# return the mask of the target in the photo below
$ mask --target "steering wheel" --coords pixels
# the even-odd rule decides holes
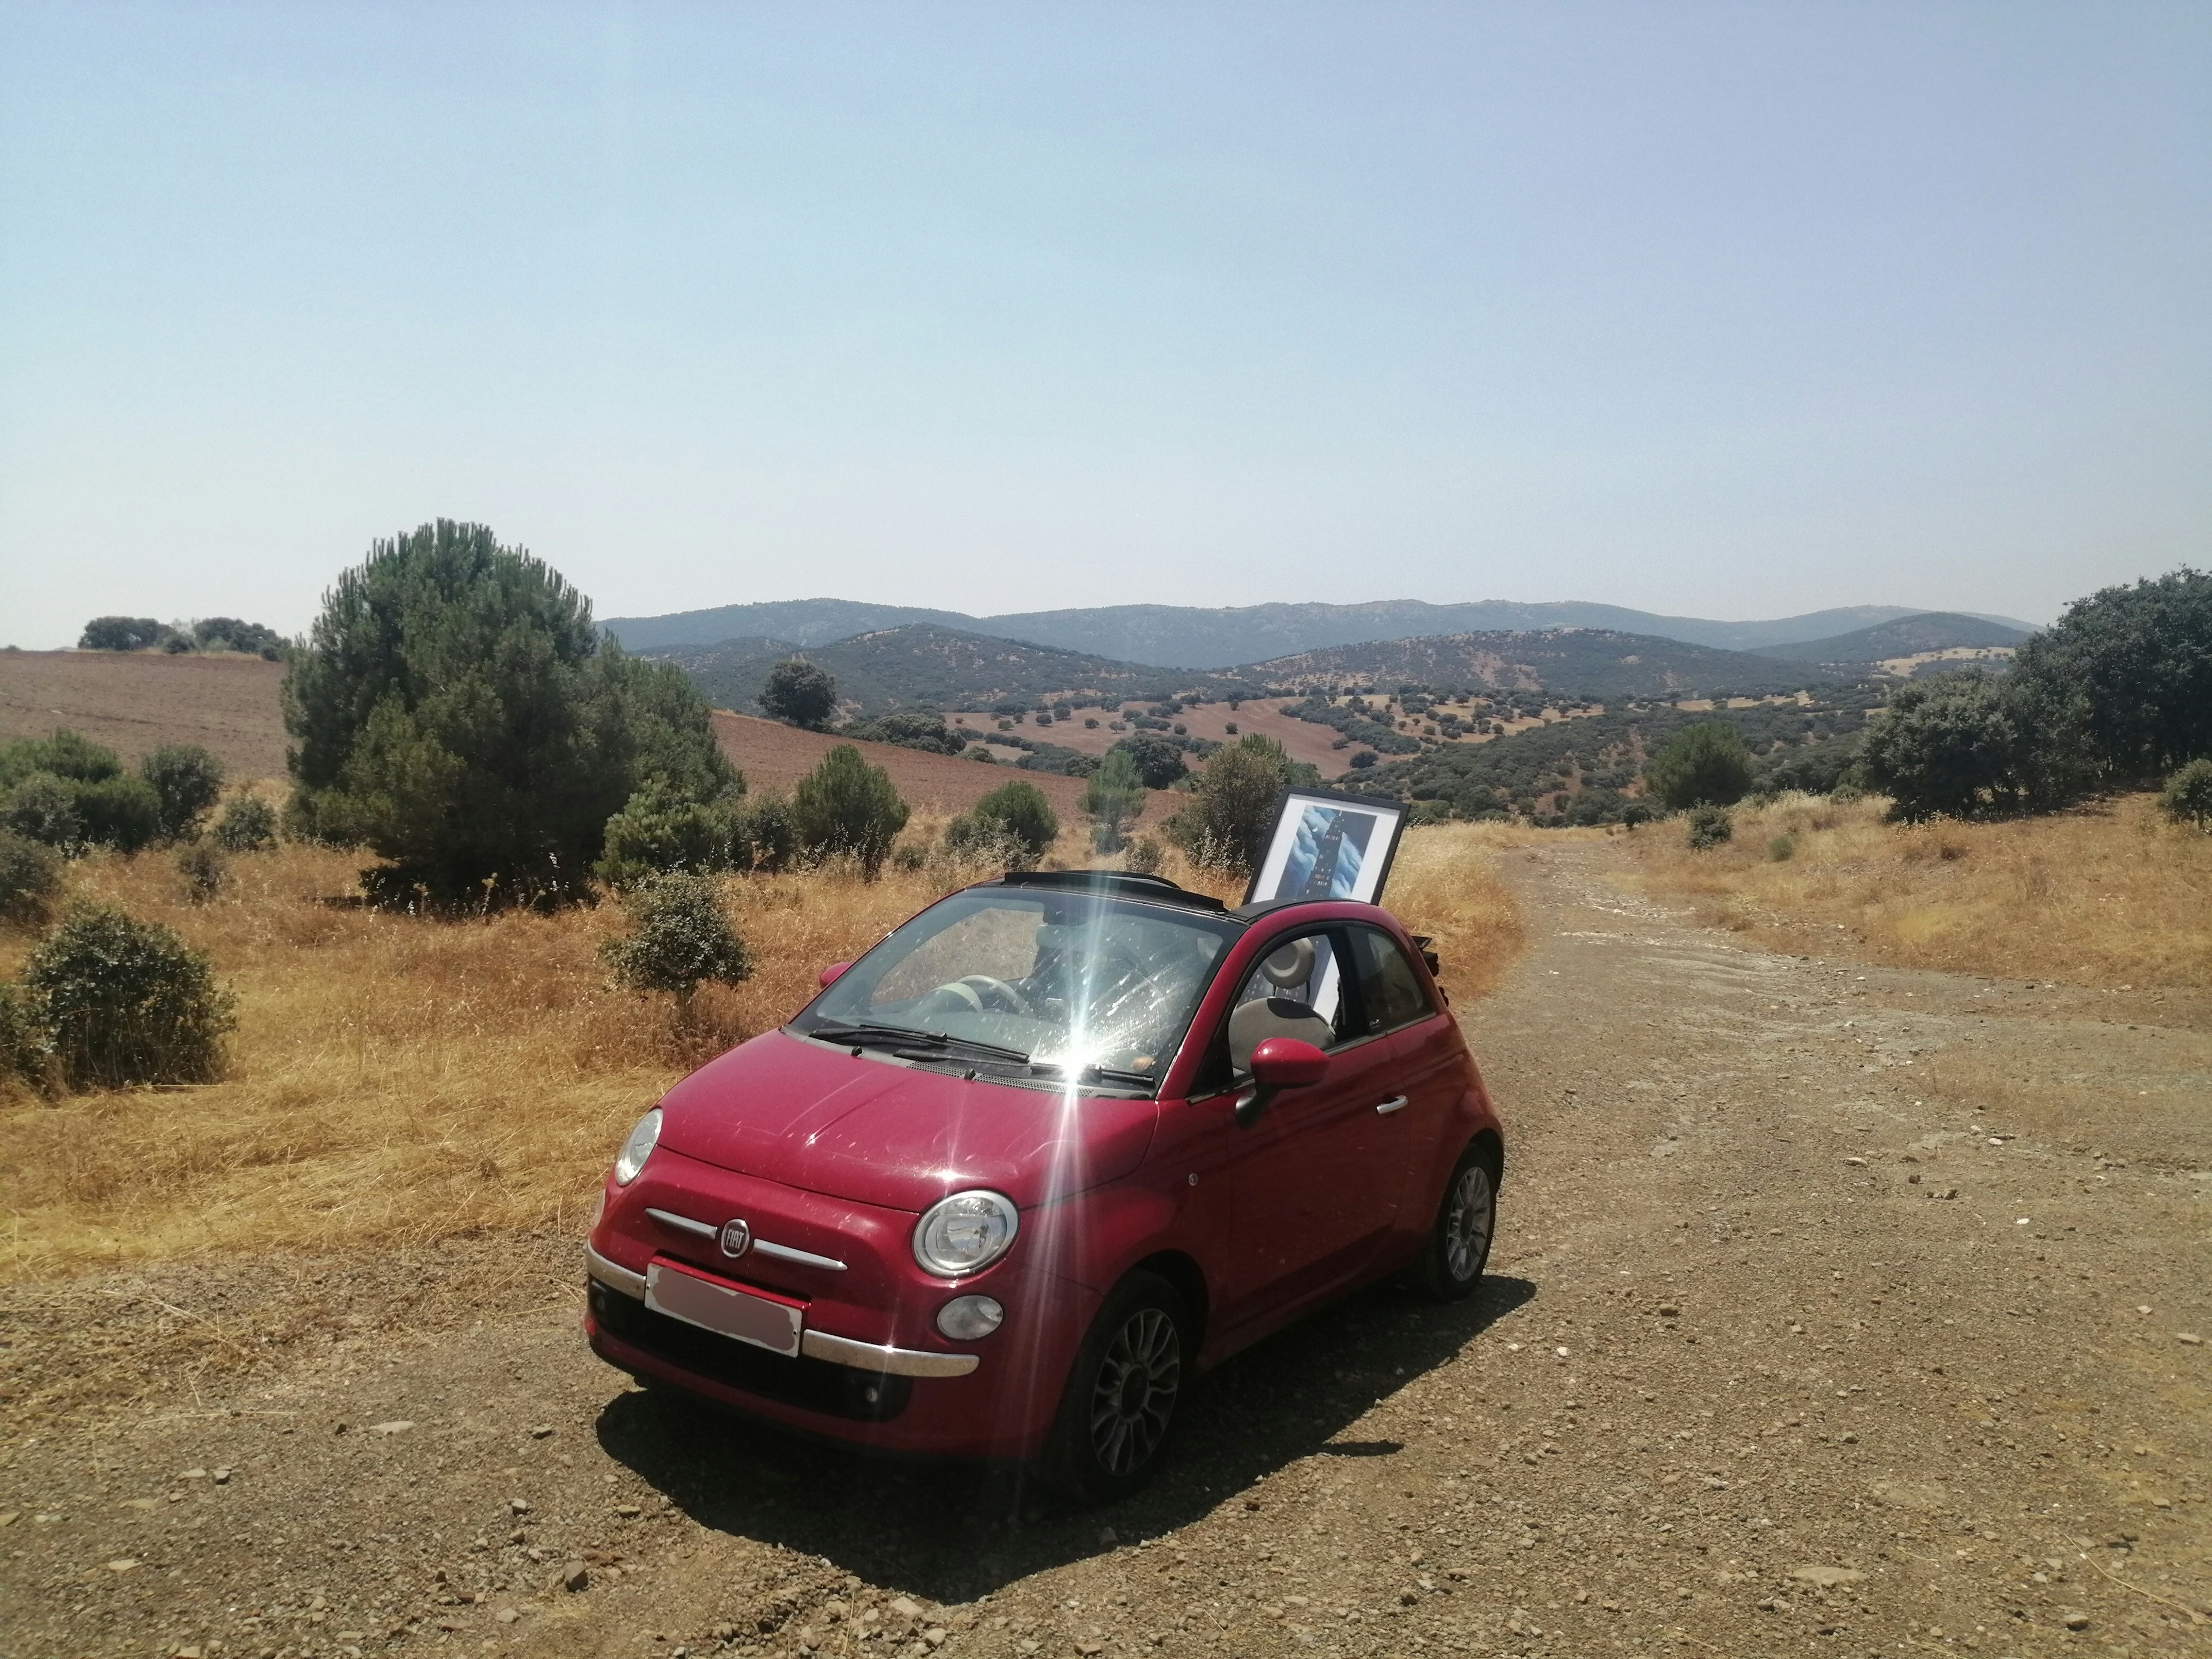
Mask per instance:
[[[978,1012],[986,1012],[986,998],[1007,1005],[1007,1011],[1024,1016],[1032,1016],[1032,1007],[1014,987],[998,978],[980,973],[970,975],[938,988],[938,991],[953,994],[969,1004]]]

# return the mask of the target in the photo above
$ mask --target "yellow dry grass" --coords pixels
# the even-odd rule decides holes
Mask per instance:
[[[1732,842],[1705,853],[1689,851],[1680,824],[1655,825],[1632,838],[1640,879],[1656,890],[1695,896],[1719,923],[1784,947],[1856,954],[1896,965],[2061,981],[2088,986],[2212,988],[2212,838],[2165,821],[2148,796],[2127,797],[2061,814],[2002,823],[1900,825],[1887,823],[1878,798],[1838,806],[1823,799],[1790,795],[1767,808],[1737,810]]]
[[[670,1000],[611,988],[597,948],[626,925],[619,907],[441,922],[349,908],[359,855],[290,847],[232,860],[230,884],[212,902],[191,903],[167,854],[88,858],[72,868],[70,890],[170,926],[211,959],[240,1003],[229,1077],[207,1086],[0,1101],[0,1282],[226,1252],[404,1250],[441,1240],[580,1227],[606,1162],[629,1124],[690,1065],[787,1018],[812,994],[821,966],[853,957],[926,903],[985,872],[889,868],[872,884],[842,868],[726,881],[727,905],[756,965],[744,985],[701,988],[689,1025],[678,1027]],[[1437,936],[1461,1005],[1493,987],[1521,945],[1520,921],[1477,834],[1462,828],[1411,832],[1389,896],[1413,927]],[[1170,855],[1167,874],[1235,902],[1242,894]],[[13,976],[31,939],[0,935],[0,977]],[[1052,862],[1090,862],[1080,835],[1069,832]],[[933,837],[940,823],[917,819],[908,838]]]

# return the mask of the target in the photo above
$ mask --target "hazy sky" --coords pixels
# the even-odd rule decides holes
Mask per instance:
[[[483,520],[563,569],[611,616],[817,594],[994,610],[1146,600],[1584,599],[1732,618],[1875,601],[2050,617],[2068,597],[2212,553],[2212,5],[1170,5],[105,6],[0,6],[0,642],[65,645],[90,614],[240,615],[295,631],[371,539],[439,515]]]

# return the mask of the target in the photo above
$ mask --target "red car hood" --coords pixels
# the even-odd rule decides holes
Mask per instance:
[[[1155,1102],[1063,1094],[963,1078],[958,1073],[906,1065],[771,1031],[730,1051],[678,1083],[662,1100],[661,1146],[717,1166],[856,1202],[918,1213],[950,1192],[980,1186],[1000,1191],[1022,1208],[1119,1178],[1137,1167],[1149,1143],[1157,1110]]]

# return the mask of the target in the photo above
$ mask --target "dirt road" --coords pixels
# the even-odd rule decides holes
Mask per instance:
[[[207,1375],[93,1425],[44,1423],[11,1438],[0,1474],[0,1650],[23,1655],[499,1653],[1594,1655],[2212,1653],[2212,1036],[2165,1003],[1748,952],[1615,884],[1611,844],[1563,842],[1511,860],[1537,944],[1509,984],[1468,1018],[1513,1136],[1493,1285],[1478,1307],[1437,1310],[1391,1288],[1370,1292],[1222,1368],[1198,1393],[1170,1471],[1144,1497],[1101,1514],[1038,1510],[998,1477],[875,1466],[788,1443],[629,1388],[580,1346],[572,1243],[502,1244],[358,1274],[359,1313],[260,1374]],[[251,1273],[210,1266],[10,1304],[15,1399],[85,1344],[129,1340],[137,1320],[253,1328]],[[54,1305],[117,1310],[98,1329],[53,1320]]]

